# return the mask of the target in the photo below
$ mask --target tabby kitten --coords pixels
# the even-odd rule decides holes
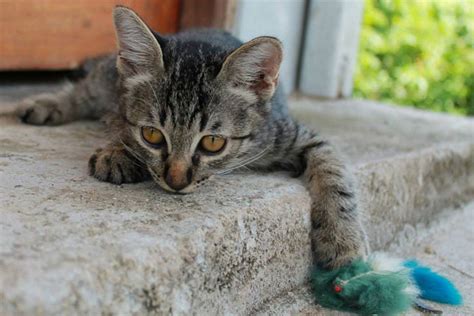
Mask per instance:
[[[96,151],[89,160],[89,173],[100,180],[117,184],[143,181],[150,177],[166,190],[177,193],[191,192],[213,175],[226,173],[244,166],[266,170],[283,169],[302,175],[311,196],[312,241],[316,263],[328,268],[339,267],[362,255],[363,232],[359,218],[353,184],[348,171],[327,141],[288,116],[286,101],[278,84],[279,69],[282,59],[282,47],[279,39],[263,36],[244,43],[224,31],[212,30],[188,31],[165,37],[155,33],[130,9],[117,6],[113,12],[118,44],[118,54],[90,61],[84,66],[88,73],[82,80],[66,87],[59,93],[38,95],[21,102],[19,115],[24,123],[39,125],[57,125],[81,119],[97,119],[106,115],[112,131],[110,145]]]

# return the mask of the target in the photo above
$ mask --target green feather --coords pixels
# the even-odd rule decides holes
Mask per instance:
[[[367,315],[377,314],[382,315],[394,315],[402,313],[410,308],[414,298],[406,289],[410,284],[410,279],[408,270],[403,270],[395,272],[391,271],[374,271],[368,262],[361,260],[356,260],[350,265],[330,271],[318,268],[315,269],[312,276],[312,283],[317,302],[324,307]],[[342,290],[338,293],[334,290],[337,284]]]

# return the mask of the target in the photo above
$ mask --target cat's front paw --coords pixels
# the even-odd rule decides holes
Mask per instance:
[[[356,252],[354,252],[350,251],[343,254],[339,254],[332,257],[328,258],[322,262],[321,266],[327,269],[333,270],[350,264],[356,259],[360,258],[360,255]]]
[[[148,178],[148,172],[144,166],[126,151],[124,147],[120,146],[113,146],[103,149],[99,149],[90,157],[88,165],[89,169],[89,174],[102,181],[109,182],[116,184],[140,182]]]
[[[329,231],[319,231],[316,229],[312,234],[314,258],[319,267],[332,270],[350,264],[353,260],[362,257],[362,251],[361,247],[362,243],[359,238],[359,236],[355,236],[342,232],[339,234],[335,234]]]
[[[59,99],[53,95],[45,94],[25,99],[18,104],[17,115],[24,123],[35,125],[58,125],[64,122],[64,114],[61,108]]]

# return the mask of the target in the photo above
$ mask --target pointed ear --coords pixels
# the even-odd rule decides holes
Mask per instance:
[[[114,10],[113,14],[118,47],[117,66],[119,73],[129,76],[146,72],[156,74],[164,70],[163,56],[161,48],[156,38],[146,24],[139,18],[137,14],[130,9],[118,5]]]
[[[278,83],[279,71],[283,55],[281,42],[277,38],[263,36],[256,38],[244,44],[229,55],[226,59],[218,76],[218,78],[231,85],[235,89],[240,89],[253,94],[260,100],[267,100],[272,97]]]

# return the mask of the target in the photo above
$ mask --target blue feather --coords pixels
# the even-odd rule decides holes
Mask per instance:
[[[404,261],[404,266],[411,270],[411,276],[420,290],[421,294],[421,298],[441,303],[456,305],[462,305],[462,296],[453,284],[446,278],[434,272],[428,267],[420,265],[417,261],[414,260]]]

